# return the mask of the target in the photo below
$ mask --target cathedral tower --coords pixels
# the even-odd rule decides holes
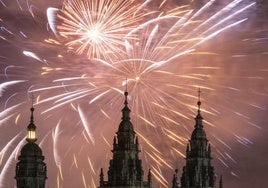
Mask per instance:
[[[103,171],[101,168],[100,179],[100,184],[99,188],[131,188],[151,188],[151,174],[149,170],[148,177],[148,181],[143,181],[144,172],[142,168],[142,161],[140,160],[138,155],[140,151],[139,147],[138,136],[137,138],[132,124],[130,120],[130,110],[128,105],[127,97],[129,93],[125,92],[125,99],[124,106],[122,110],[122,119],[115,137],[113,141],[113,148],[112,152],[114,157],[110,161],[110,166],[108,172],[108,181],[104,181],[104,176]]]
[[[203,128],[203,125],[200,107],[201,107],[200,94],[200,89],[199,91],[199,99],[197,103],[198,107],[197,115],[195,118],[195,127],[192,133],[190,141],[189,139],[190,144],[187,145],[186,154],[186,166],[183,167],[183,171],[181,179],[181,188],[215,188],[215,179],[214,168],[211,164],[211,148],[209,144],[207,139],[206,134]],[[222,188],[222,181],[219,186]],[[175,187],[175,185],[172,186]]]
[[[27,130],[28,134],[26,139],[27,143],[21,150],[21,154],[18,158],[19,162],[16,165],[16,174],[15,178],[17,182],[17,188],[45,188],[45,182],[47,178],[47,174],[46,165],[44,162],[44,156],[42,155],[42,151],[40,147],[35,143],[37,139],[36,136],[36,127],[33,120],[33,113],[34,109],[32,106],[31,110],[31,114],[30,123],[27,128]]]

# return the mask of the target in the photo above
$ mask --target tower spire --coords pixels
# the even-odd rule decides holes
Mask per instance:
[[[128,104],[127,98],[128,94],[128,92],[126,91],[124,92],[125,98],[125,102],[124,103],[126,107]]]
[[[201,96],[201,91],[199,87],[198,92],[198,103],[197,101],[198,109],[198,113],[200,113],[201,99],[200,100]]]
[[[34,97],[32,93],[31,100],[31,105],[32,103],[31,107],[30,111],[31,110],[30,124],[34,124],[34,118],[33,114],[34,110]]]
[[[139,148],[139,143],[132,123],[130,120],[130,110],[128,106],[128,102],[127,99],[128,95],[127,88],[127,84],[124,94],[125,98],[124,102],[124,106],[122,110],[122,119],[119,125],[119,127],[113,142],[113,148],[112,152],[114,157],[110,160],[110,164],[108,172],[108,181],[103,181],[103,175],[101,172],[100,180],[100,184],[99,188],[106,188],[111,187],[115,188],[117,187],[124,188],[128,187],[151,188],[151,175],[149,171],[148,177],[148,181],[143,181],[144,172],[142,168],[142,162],[138,155],[140,151]]]
[[[128,98],[127,85],[127,77],[126,79],[126,86],[124,94],[125,98],[124,104],[124,108],[122,110],[122,118],[120,119],[125,120],[130,120],[130,110],[128,106],[128,102],[127,98],[128,100],[127,96]]]
[[[33,94],[31,98],[32,102],[32,107],[30,108],[31,114],[30,118],[30,122],[27,128],[28,135],[27,136],[26,140],[29,142],[35,142],[37,140],[36,135],[36,127],[34,123],[34,116],[33,111],[34,113],[34,108],[33,99],[34,101]]]
[[[126,86],[124,96],[125,94],[125,103],[123,104],[127,105],[128,103],[127,99],[128,93],[127,88],[128,90],[127,85],[128,87],[128,81],[126,76]]]
[[[210,188],[215,187],[215,177],[214,168],[211,164],[211,149],[207,139],[206,134],[203,128],[202,121],[203,119],[201,115],[201,92],[199,87],[198,94],[198,102],[197,100],[198,109],[197,114],[195,118],[195,127],[192,133],[191,138],[189,141],[191,146],[187,145],[186,154],[186,164],[183,168],[183,171],[181,179],[181,188],[198,187],[206,188]]]
[[[197,103],[198,107],[197,114],[196,119],[195,117],[196,123],[195,128],[203,128],[202,122],[203,118],[201,114],[201,91],[199,87],[198,92],[198,101]]]
[[[34,113],[33,100],[33,96],[32,98],[32,107],[30,108],[31,114],[30,118],[30,122],[27,128],[27,137],[26,139],[27,143],[22,147],[20,156],[18,158],[19,161],[16,165],[16,174],[15,178],[17,182],[17,188],[45,188],[45,182],[47,178],[46,173],[47,175],[47,172],[46,165],[44,161],[45,157],[43,156],[41,148],[35,143],[37,139],[36,136],[36,127],[34,123],[34,118],[33,111]]]

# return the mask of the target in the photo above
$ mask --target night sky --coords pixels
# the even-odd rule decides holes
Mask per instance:
[[[103,5],[96,8],[97,3],[86,4],[87,0],[64,1],[46,0],[0,0],[0,188],[15,187],[15,167],[21,148],[25,143],[26,128],[30,120],[30,110],[33,96],[35,125],[37,126],[38,144],[42,148],[48,171],[47,187],[98,187],[100,168],[104,169],[106,181],[111,156],[112,142],[119,125],[124,101],[123,94],[127,87],[129,94],[129,106],[131,110],[131,119],[140,142],[141,156],[145,181],[149,167],[153,174],[153,187],[171,187],[173,171],[178,167],[180,176],[185,162],[184,157],[187,144],[194,126],[194,118],[197,112],[198,88],[201,88],[201,112],[204,119],[204,128],[212,148],[212,162],[218,180],[222,174],[224,187],[233,188],[267,187],[268,155],[268,117],[268,1],[262,0],[253,1],[249,0],[219,0],[206,4],[208,1],[167,0],[135,1],[126,3],[122,0],[103,1]]]

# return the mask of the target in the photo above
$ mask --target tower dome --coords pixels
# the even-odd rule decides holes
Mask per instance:
[[[42,151],[40,147],[35,143],[30,142],[28,143],[24,146],[23,147],[21,150],[21,156],[42,156]]]

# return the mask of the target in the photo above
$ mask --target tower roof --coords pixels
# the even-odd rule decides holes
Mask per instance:
[[[142,161],[140,160],[138,155],[140,151],[139,148],[139,144],[138,139],[134,130],[134,126],[130,120],[130,110],[128,106],[128,102],[127,98],[129,93],[125,90],[124,97],[125,95],[124,106],[122,109],[122,116],[120,124],[113,141],[113,148],[112,152],[114,157],[110,160],[110,164],[108,172],[108,181],[104,181],[103,175],[103,171],[101,169],[100,178],[100,188],[109,187],[134,187],[147,188],[151,186],[151,174],[149,171],[148,177],[148,181],[143,181],[143,175],[144,173],[142,167]]]
[[[206,134],[204,130],[203,129],[203,124],[202,122],[203,118],[201,114],[201,103],[202,105],[200,98],[200,96],[201,92],[199,88],[198,95],[198,101],[197,103],[198,107],[197,114],[195,118],[195,128],[193,132],[192,133],[191,139],[193,140],[194,139],[206,139]]]
[[[34,116],[33,114],[34,110],[33,105],[30,109],[31,113],[30,120],[30,122],[27,128],[28,134],[26,139],[28,143],[25,145],[23,147],[21,151],[21,156],[42,156],[42,151],[40,147],[35,143],[36,141],[37,140],[35,130],[36,132],[36,127],[34,123]]]
[[[30,142],[26,144],[26,146],[25,144],[21,150],[21,156],[42,156],[42,151],[40,147],[35,143]]]
[[[197,103],[198,107],[197,114],[195,118],[195,124],[194,129],[191,136],[190,142],[190,146],[187,144],[186,155],[186,164],[183,168],[183,171],[181,179],[181,188],[195,187],[210,188],[215,187],[215,179],[214,168],[211,164],[211,149],[207,139],[205,131],[204,131],[202,122],[203,118],[201,114],[201,109],[200,90],[199,88],[198,95],[198,101]]]
[[[127,90],[124,94],[125,96],[125,100],[123,109],[121,110],[122,112],[122,118],[121,118],[122,120],[119,126],[118,132],[127,132],[132,131],[130,132],[134,131],[133,125],[130,120],[130,113],[131,111],[128,106],[127,95],[128,97],[128,93]]]
[[[206,135],[205,131],[201,128],[196,128],[192,133],[191,140],[195,140],[206,139]]]

